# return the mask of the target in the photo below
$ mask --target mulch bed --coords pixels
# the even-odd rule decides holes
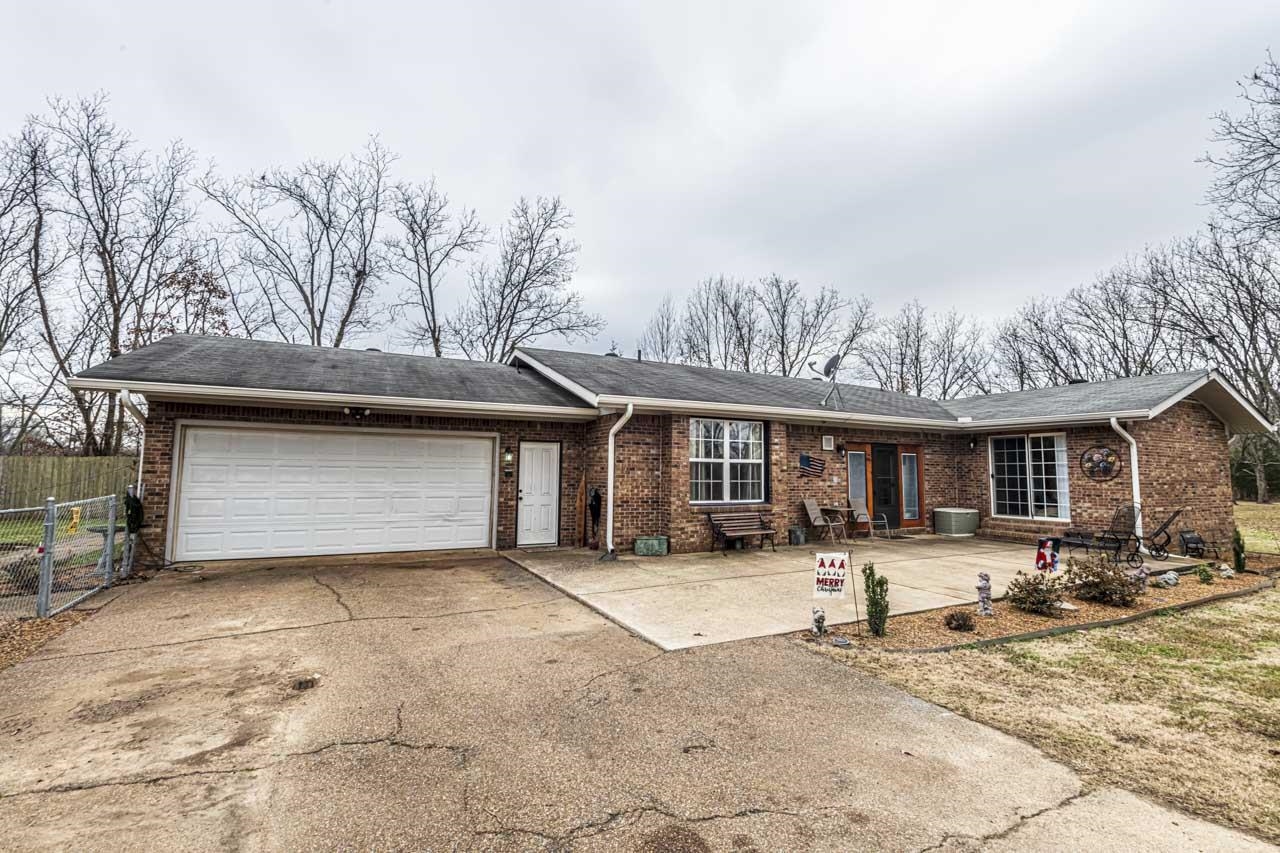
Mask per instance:
[[[93,611],[72,609],[46,619],[31,618],[0,623],[0,670],[6,669],[29,656],[46,643],[60,635],[71,627],[83,621],[91,616]]]
[[[1268,578],[1253,574],[1242,574],[1230,579],[1216,577],[1213,584],[1201,584],[1194,574],[1182,576],[1178,586],[1168,589],[1149,587],[1136,606],[1128,608],[1111,606],[1076,599],[1068,594],[1064,600],[1079,609],[1065,612],[1058,618],[1031,614],[1014,608],[1004,600],[993,601],[994,617],[977,617],[975,603],[889,617],[884,638],[873,637],[864,625],[846,624],[831,627],[831,634],[847,638],[854,648],[889,650],[924,650],[967,645],[977,641],[1013,637],[1053,629],[1130,617],[1254,588],[1270,588],[1273,584]],[[975,631],[959,632],[946,628],[943,621],[947,613],[953,611],[966,611],[974,615]],[[797,638],[812,641],[811,633],[807,631],[792,635]]]

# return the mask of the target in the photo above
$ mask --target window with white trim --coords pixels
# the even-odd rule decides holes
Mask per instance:
[[[992,512],[996,515],[1016,517],[1070,520],[1070,510],[1066,440],[1064,434],[1032,434],[1028,435],[997,436],[990,439],[992,490]]]
[[[690,500],[694,503],[714,502],[735,503],[763,502],[765,498],[764,480],[765,476],[764,427],[762,422],[738,421],[692,418],[689,423]]]

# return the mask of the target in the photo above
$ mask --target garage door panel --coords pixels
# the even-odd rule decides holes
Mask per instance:
[[[277,438],[275,434],[267,432],[241,431],[232,434],[231,447],[231,452],[239,455],[272,458],[277,455]]]
[[[240,521],[250,521],[259,520],[268,516],[271,510],[271,500],[267,497],[232,497],[225,500],[225,507],[224,511],[227,517]]]
[[[175,559],[196,559],[350,553],[437,548],[485,547],[490,545],[494,446],[492,439],[434,434],[430,436],[258,430],[217,427],[190,427],[185,430],[179,488]]]
[[[273,470],[270,464],[238,462],[232,465],[230,479],[233,484],[244,487],[257,487],[271,484],[273,480]]]

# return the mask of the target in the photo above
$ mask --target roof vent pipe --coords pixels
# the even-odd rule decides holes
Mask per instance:
[[[634,412],[634,403],[628,403],[623,415],[611,428],[608,435],[606,519],[606,553],[601,556],[600,560],[616,560],[617,556],[614,546],[613,532],[615,483],[615,437],[631,418]]]

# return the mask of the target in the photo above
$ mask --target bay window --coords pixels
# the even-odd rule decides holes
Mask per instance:
[[[734,503],[763,502],[765,498],[764,477],[764,427],[762,422],[692,418],[689,427],[690,501],[696,503]]]
[[[1001,516],[1070,520],[1066,439],[1064,434],[1032,434],[991,437],[990,444],[992,495],[992,513]]]

